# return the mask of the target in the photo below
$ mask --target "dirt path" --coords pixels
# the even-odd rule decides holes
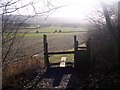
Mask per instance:
[[[39,76],[36,77],[37,79],[32,82],[34,85],[29,86],[26,88],[38,89],[42,89],[43,88],[48,89],[46,88],[50,89],[54,89],[57,88],[62,89],[75,88],[76,87],[77,79],[75,75],[73,74],[74,72],[72,67],[67,67],[63,68],[59,67],[55,67],[53,68],[49,68],[45,73],[42,78],[38,78]]]

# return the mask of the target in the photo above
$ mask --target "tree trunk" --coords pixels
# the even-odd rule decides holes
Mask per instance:
[[[116,59],[116,63],[118,63],[118,37],[119,36],[115,35],[115,31],[113,29],[110,18],[107,8],[108,7],[104,4],[106,3],[101,3],[104,15],[106,21],[107,27],[111,34],[112,39],[114,46],[115,53],[116,57],[115,55]]]
[[[120,0],[118,3],[118,54],[120,53]],[[118,57],[119,63],[119,67],[120,65],[120,55],[118,55]]]

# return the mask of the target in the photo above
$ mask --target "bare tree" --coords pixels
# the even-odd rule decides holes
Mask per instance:
[[[95,17],[90,16],[88,16],[88,21],[89,19],[90,23],[92,23],[90,28],[89,26],[90,32],[91,30],[91,34],[90,36],[94,37],[93,41],[94,41],[92,44],[94,43],[93,49],[94,57],[96,58],[92,58],[96,61],[94,62],[102,63],[101,66],[101,67],[105,67],[106,64],[107,68],[113,66],[113,65],[117,66],[118,64],[118,27],[117,29],[118,25],[118,16],[117,12],[118,8],[117,6],[117,2],[116,2],[111,4],[101,3],[101,9],[99,9],[95,11],[93,16],[95,15]],[[102,59],[99,58],[103,57],[102,58]]]
[[[106,21],[107,27],[109,31],[111,34],[111,35],[113,42],[116,55],[116,60],[118,63],[118,33],[117,35],[118,31],[116,30],[114,30],[111,22],[110,16],[108,12],[107,7],[105,4],[106,3],[101,2],[103,3],[101,3],[104,14],[104,16]],[[117,33],[116,34],[116,32],[117,32]]]
[[[39,8],[38,5],[36,5],[39,1],[32,1],[24,3],[24,1],[22,0],[6,0],[4,1],[0,1],[0,8],[2,11],[1,13],[0,11],[0,15],[2,19],[2,57],[3,69],[15,59],[16,56],[17,58],[19,54],[17,54],[22,52],[22,44],[20,45],[15,44],[19,42],[20,42],[22,37],[25,37],[23,36],[27,33],[23,33],[23,35],[19,35],[19,32],[22,27],[24,27],[25,23],[29,21],[29,20],[37,15],[42,16],[46,16],[46,20],[48,16],[54,12],[55,12],[55,10],[62,7],[63,6],[57,6],[57,7],[52,4],[51,0],[42,0],[39,2],[44,2],[42,3],[44,7],[42,9],[42,4]],[[27,12],[27,16],[23,19],[20,17],[24,14],[23,12]],[[30,9],[32,13],[32,15],[29,11],[29,8],[32,8]],[[21,12],[22,10],[22,13]]]

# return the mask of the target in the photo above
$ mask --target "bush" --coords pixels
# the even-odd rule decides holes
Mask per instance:
[[[59,32],[62,32],[60,29]]]
[[[36,33],[39,33],[39,31],[36,31]]]
[[[58,30],[55,30],[55,34],[57,31]]]

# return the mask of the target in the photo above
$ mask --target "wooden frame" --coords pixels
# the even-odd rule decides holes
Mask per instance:
[[[88,41],[86,45],[88,46],[84,47],[78,47],[78,43],[77,38],[78,37],[74,36],[74,51],[70,51],[60,52],[49,52],[48,49],[47,36],[45,35],[43,35],[43,40],[44,54],[45,66],[48,67],[50,66],[49,59],[49,55],[53,55],[64,54],[74,54],[74,67],[76,68],[78,67],[76,67],[79,59],[79,53],[87,50],[87,53],[89,59],[90,57],[89,58],[90,54],[90,42]],[[78,49],[82,48],[81,49],[81,50]]]

